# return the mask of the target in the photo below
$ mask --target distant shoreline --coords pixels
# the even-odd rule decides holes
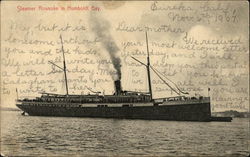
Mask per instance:
[[[20,109],[16,108],[10,108],[4,107],[0,107],[0,111],[22,111]]]
[[[248,118],[250,117],[250,113],[248,112],[241,112],[233,110],[229,110],[229,111],[218,112],[214,112],[213,111],[212,116],[219,117],[225,117],[240,118]]]

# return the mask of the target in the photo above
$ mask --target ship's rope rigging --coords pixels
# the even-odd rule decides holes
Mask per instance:
[[[153,71],[163,82],[164,83],[173,91],[177,94],[180,95],[180,93],[178,92],[167,83],[157,72],[151,65],[150,67]]]
[[[184,94],[190,94],[187,92],[185,92],[180,89],[176,83],[175,83],[171,80],[158,70],[151,66],[150,67],[157,75],[164,83],[170,87],[173,91],[179,95],[181,94],[179,93]],[[178,91],[178,93],[175,89],[174,91],[171,86],[163,79],[162,78],[159,74],[160,74],[166,79],[172,83],[174,84],[174,85]]]
[[[149,66],[153,71],[160,79],[165,84],[173,91],[177,94],[179,95],[184,94],[189,94],[188,92],[184,92],[172,81],[163,74],[154,68],[150,65]],[[175,89],[165,81],[162,77],[162,76],[166,79],[172,83],[173,83],[176,88],[177,89]],[[146,64],[131,56],[131,58],[143,65],[147,67],[149,65],[146,65]]]
[[[85,85],[85,89],[86,88],[93,93],[100,94],[98,93],[102,93],[98,91],[94,91]]]

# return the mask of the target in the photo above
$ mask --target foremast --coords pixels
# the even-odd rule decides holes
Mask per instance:
[[[67,75],[67,71],[65,59],[65,55],[64,52],[65,54],[64,50],[62,38],[61,34],[60,37],[62,47],[63,61],[63,68],[57,65],[51,61],[48,61],[49,63],[55,66],[60,69],[64,72],[64,76],[66,88],[66,96],[68,96],[68,88]]]
[[[67,75],[67,71],[65,59],[64,49],[63,44],[62,37],[60,34],[61,43],[62,47],[63,59],[63,65],[64,67],[63,68],[65,80],[66,90],[66,94],[68,97],[68,88]]]
[[[151,102],[152,100],[152,87],[151,83],[150,68],[150,61],[149,54],[148,41],[147,32],[145,32],[146,34],[146,38],[147,52],[147,67],[146,65],[147,69],[148,83],[149,88],[150,100]]]

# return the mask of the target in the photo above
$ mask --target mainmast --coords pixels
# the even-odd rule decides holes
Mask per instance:
[[[63,60],[63,65],[64,67],[63,68],[65,80],[66,90],[66,95],[68,95],[68,88],[67,77],[66,68],[65,57],[63,45],[62,36],[60,35],[61,42],[62,46]]]
[[[147,68],[148,82],[150,96],[150,100],[152,100],[152,88],[151,84],[150,69],[150,61],[149,54],[148,41],[147,32],[144,33],[146,33],[146,37],[147,51],[147,67],[146,65]]]
[[[149,51],[148,45],[148,41],[147,32],[144,33],[146,33],[146,37],[147,51],[147,64],[146,64],[131,56],[131,58],[143,65],[146,66],[147,70],[148,82],[150,97],[151,102],[152,100],[152,87],[151,82],[150,69],[154,70],[153,71],[163,82],[164,83],[173,91],[177,94],[179,95],[182,94],[190,94],[187,92],[185,92],[180,89],[176,84],[161,73],[157,70],[153,68],[150,64]],[[174,84],[175,88],[173,88],[170,84],[165,81],[166,78],[169,81],[173,84]],[[161,75],[165,77],[165,78],[164,80],[161,76]]]

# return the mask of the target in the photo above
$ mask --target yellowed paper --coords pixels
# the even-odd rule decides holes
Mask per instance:
[[[64,73],[59,67],[63,67],[62,45],[60,39],[62,37],[67,67],[67,74],[69,94],[90,94],[94,91],[104,94],[114,94],[114,80],[121,79],[122,89],[128,91],[149,92],[146,67],[132,58],[133,57],[145,64],[147,63],[147,50],[145,32],[148,36],[148,45],[151,64],[162,76],[168,80],[170,85],[177,86],[183,91],[194,97],[199,96],[211,96],[211,113],[228,111],[249,112],[249,4],[245,1],[210,1],[206,2],[196,1],[123,1],[117,2],[111,1],[2,1],[1,6],[1,108],[16,108],[16,99],[38,97],[42,92],[62,94],[66,93]],[[170,89],[152,70],[151,74],[152,84],[152,94],[154,99],[177,96],[179,95]],[[208,155],[220,155],[224,156],[235,153],[233,149],[244,152],[247,148],[238,145],[231,148],[222,148],[222,151],[208,152]],[[115,154],[107,148],[106,155],[133,155],[128,152],[115,151]],[[69,151],[68,154],[87,155],[101,155],[90,152],[85,153],[80,148],[80,152]],[[2,152],[12,155],[10,146],[4,146]],[[155,155],[159,153],[151,151],[151,146],[148,153],[142,150],[141,155]],[[66,155],[55,151],[53,154],[42,150],[41,154],[56,155]],[[35,148],[28,151],[27,155],[35,155]],[[9,119],[2,117],[2,124],[6,124]],[[241,134],[246,135],[247,130],[245,127]],[[198,151],[194,148],[190,154]],[[183,153],[170,155],[188,155]],[[21,145],[17,150],[24,150]],[[169,155],[165,152],[158,155]],[[241,139],[242,143],[246,143],[245,139]]]

